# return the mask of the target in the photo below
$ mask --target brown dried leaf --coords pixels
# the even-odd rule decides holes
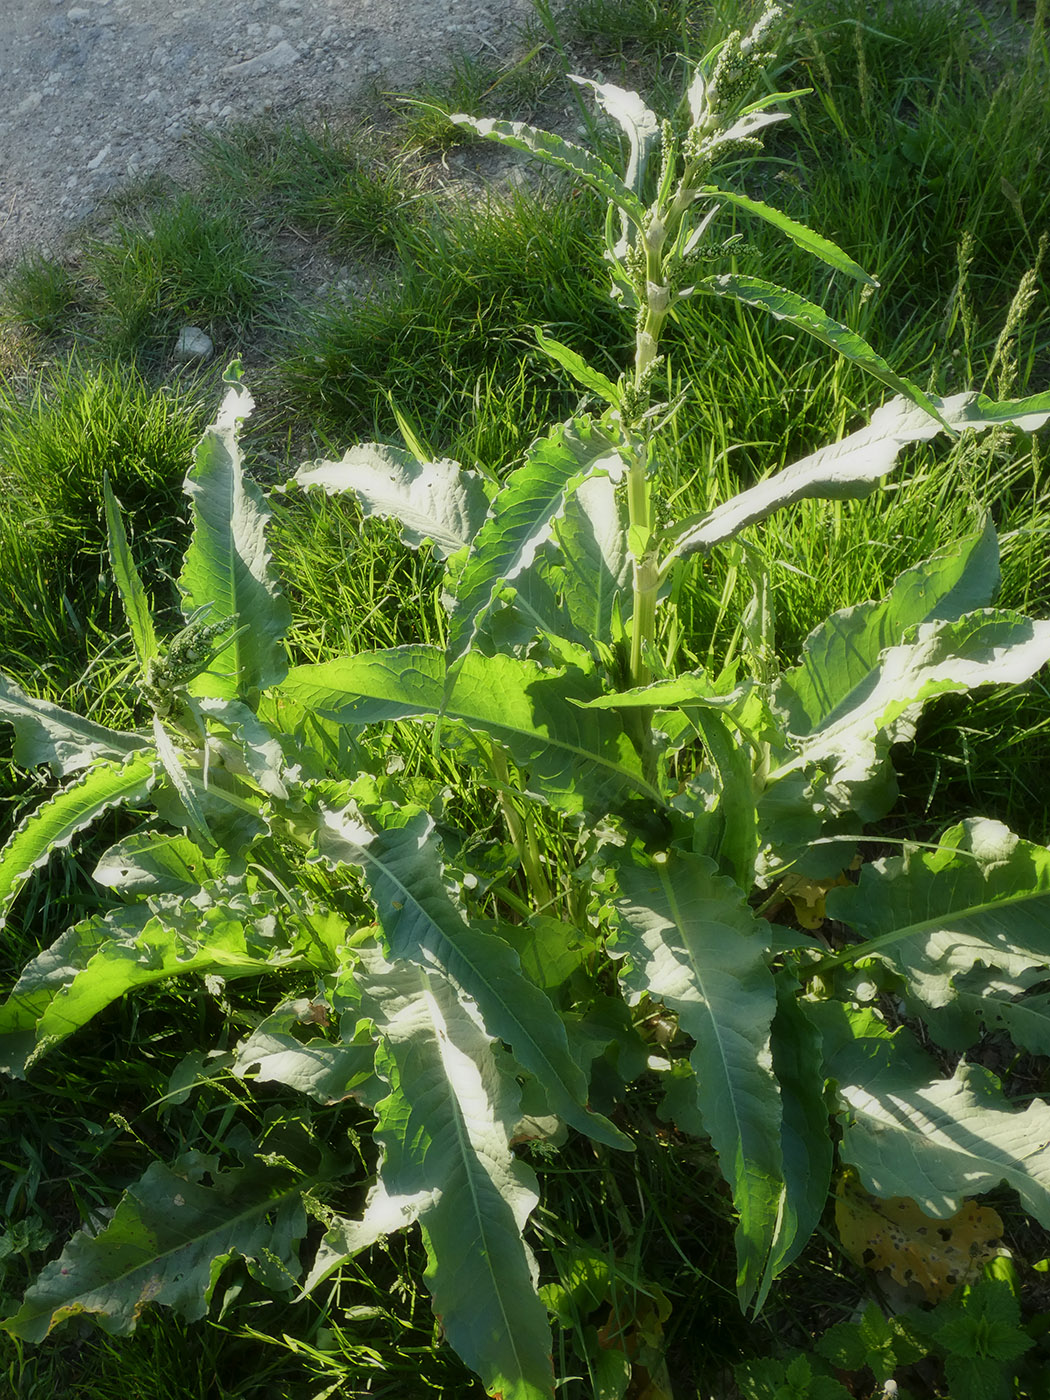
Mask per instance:
[[[841,1243],[855,1262],[876,1271],[885,1270],[902,1286],[917,1285],[931,1303],[948,1297],[957,1287],[978,1277],[984,1264],[1001,1252],[1003,1222],[994,1210],[968,1201],[956,1215],[945,1219],[930,1218],[911,1198],[876,1198],[864,1191],[851,1173],[840,1184],[834,1211]]]

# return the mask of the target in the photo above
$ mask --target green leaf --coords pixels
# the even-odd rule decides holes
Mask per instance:
[[[867,942],[848,951],[849,958],[877,956],[902,974],[912,996],[934,1008],[947,1006],[955,997],[955,981],[981,964],[1016,977],[1050,962],[1047,924],[1050,917],[1050,849],[1022,841],[999,822],[974,818],[947,831],[937,850],[915,849],[863,866],[858,885],[831,890],[826,901],[829,915],[852,926]]]
[[[978,431],[995,425],[1012,426],[1029,433],[1039,430],[1050,420],[1050,390],[1019,400],[994,401],[981,394],[966,394],[944,401],[945,408],[962,400],[950,421],[959,430],[970,427]]]
[[[450,661],[461,657],[470,646],[482,618],[500,584],[511,583],[532,564],[540,547],[550,538],[553,522],[563,511],[568,497],[589,475],[602,468],[618,476],[623,466],[612,438],[588,419],[576,419],[533,444],[522,467],[511,474],[493,504],[493,513],[477,533],[457,584],[455,603],[449,627],[448,650]]]
[[[754,277],[737,274],[723,274],[699,279],[695,290],[718,296],[730,298],[767,311],[778,319],[785,320],[858,365],[879,380],[932,415],[943,427],[947,425],[934,401],[915,385],[895,372],[858,333],[834,321],[820,308],[794,293]]]
[[[869,494],[877,482],[891,471],[904,444],[930,440],[942,430],[938,422],[906,399],[896,398],[877,409],[866,427],[786,468],[707,513],[680,526],[670,553],[671,557],[707,551],[737,536],[741,531],[798,500],[813,497],[830,499],[859,498]],[[994,402],[980,395],[966,393],[943,399],[931,398],[942,420],[955,430],[981,432],[1000,423],[1033,433],[1050,418],[1050,393],[1019,401]]]
[[[773,1022],[771,1043],[774,1071],[781,1090],[783,1113],[781,1136],[786,1199],[781,1229],[776,1241],[773,1258],[775,1271],[779,1273],[802,1252],[820,1221],[827,1202],[834,1159],[822,1066],[822,1036],[798,1004],[798,984],[785,972],[777,976],[777,1012]]]
[[[302,1286],[301,1298],[308,1295],[348,1259],[415,1223],[424,1208],[433,1204],[435,1191],[422,1190],[411,1196],[390,1196],[380,1180],[368,1193],[362,1218],[356,1221],[336,1215],[319,1245],[314,1261]],[[377,1077],[376,1082],[379,1086],[378,1099],[386,1096],[387,1085]]]
[[[718,802],[717,810],[720,829],[717,857],[721,870],[732,877],[740,888],[750,889],[754,882],[756,860],[760,847],[760,839],[754,775],[755,757],[748,743],[740,741],[737,733],[717,710],[701,706],[696,708],[694,720],[708,754],[713,771],[717,778]]]
[[[1050,1105],[1036,1100],[1020,1111],[1007,1102],[994,1076],[982,1068],[961,1061],[953,1078],[926,1083],[890,1060],[860,1081],[839,1080],[838,1089],[844,1120],[841,1156],[857,1168],[866,1190],[880,1197],[909,1196],[930,1216],[942,1219],[955,1215],[966,1198],[994,1189],[1004,1182],[1017,1192],[1023,1208],[1045,1226],[1050,1224]]]
[[[110,847],[95,867],[91,877],[98,883],[136,898],[163,893],[190,895],[197,893],[206,877],[216,874],[215,863],[207,859],[199,847],[185,835],[149,831],[134,834]]]
[[[371,820],[384,823],[377,832],[362,823],[355,809],[335,813],[322,808],[318,829],[318,851],[323,860],[359,867],[369,887],[391,957],[438,968],[461,993],[475,1002],[489,1034],[509,1044],[518,1063],[536,1078],[547,1096],[551,1110],[580,1131],[605,1144],[630,1150],[633,1145],[602,1116],[586,1109],[587,1079],[569,1051],[565,1027],[548,997],[522,974],[517,953],[499,936],[467,922],[445,885],[440,847],[431,817],[419,809],[385,809]]]
[[[152,722],[153,732],[157,753],[173,792],[181,808],[180,819],[177,824],[187,826],[194,840],[209,853],[215,850],[216,844],[208,825],[206,816],[198,801],[188,774],[185,770],[183,752],[175,746],[158,715],[154,714]]]
[[[761,202],[716,186],[705,186],[698,191],[699,196],[711,196],[734,205],[770,224],[788,237],[804,251],[816,257],[834,269],[872,287],[878,287],[879,283],[867,273],[835,244],[807,227],[798,223],[782,212]]]
[[[738,1288],[742,1306],[761,1306],[771,1284],[775,1262],[773,1251],[784,1205],[780,1094],[772,1068],[770,1028],[776,1008],[775,985],[766,963],[770,941],[769,926],[751,912],[740,889],[704,857],[673,850],[645,867],[625,859],[616,866],[622,893],[615,906],[622,931],[616,945],[631,961],[622,978],[633,1003],[648,995],[676,1012],[682,1029],[697,1041],[691,1057],[696,1073],[698,1107],[740,1214],[737,1238]]]
[[[305,707],[339,723],[360,725],[407,719],[459,721],[470,729],[500,740],[525,772],[528,793],[568,812],[607,807],[639,795],[662,807],[661,795],[645,776],[642,764],[619,719],[611,715],[599,721],[578,704],[594,698],[601,686],[598,676],[573,668],[556,669],[508,655],[467,652],[456,672],[454,688],[446,701],[448,668],[443,653],[427,646],[411,646],[292,668],[281,685],[281,692]]]
[[[147,597],[130,550],[119,507],[110,488],[108,473],[103,478],[104,507],[107,525],[108,549],[114,579],[121,597],[140,669],[144,670],[148,661],[160,653]]]
[[[296,1247],[306,1230],[302,1179],[256,1161],[245,1167],[221,1170],[218,1158],[189,1151],[171,1168],[156,1162],[125,1193],[110,1222],[95,1235],[76,1233],[59,1258],[45,1267],[17,1313],[1,1323],[8,1332],[29,1342],[40,1342],[60,1323],[72,1317],[92,1316],[111,1334],[126,1335],[133,1331],[146,1304],[157,1303],[174,1308],[191,1322],[204,1316],[223,1267],[234,1258],[244,1258],[251,1272],[269,1289],[288,1289],[299,1275]]]
[[[478,118],[465,114],[449,114],[450,122],[471,129],[483,138],[493,140],[533,155],[576,176],[617,208],[640,229],[645,215],[645,207],[631,188],[601,159],[584,149],[557,136],[522,123]]]
[[[1020,1307],[1009,1286],[997,1279],[981,1278],[967,1288],[959,1301],[953,1299],[941,1310],[947,1315],[933,1335],[942,1348],[956,1358],[1005,1363],[1018,1361],[1035,1343],[1022,1327]],[[1005,1387],[1007,1395],[1013,1390],[1013,1385]]]
[[[334,1043],[320,1034],[304,1041],[290,1033],[293,1027],[316,1024],[316,1015],[325,1015],[325,1008],[304,998],[282,1005],[268,1015],[236,1049],[231,1072],[241,1080],[253,1072],[257,1082],[277,1083],[306,1094],[322,1104],[333,1104],[356,1098],[372,1106],[382,1095],[384,1087],[374,1074],[375,1045],[370,1035]]]
[[[621,404],[621,394],[617,386],[603,374],[595,369],[575,351],[553,338],[546,335],[541,328],[535,327],[535,333],[540,349],[552,360],[566,369],[583,388],[595,394],[617,410]]]
[[[204,608],[209,625],[233,616],[244,629],[223,652],[215,671],[204,672],[191,683],[191,694],[243,700],[253,707],[260,690],[279,681],[287,669],[282,640],[292,621],[288,605],[278,590],[264,533],[270,513],[257,486],[243,475],[238,427],[254,406],[250,395],[240,384],[240,367],[234,364],[223,379],[229,387],[215,423],[207,429],[196,449],[194,463],[184,484],[191,501],[192,536],[178,581],[186,618]]]
[[[631,560],[626,541],[627,533],[625,515],[613,483],[608,476],[597,475],[582,483],[566,504],[563,516],[555,523],[554,534],[560,549],[561,587],[572,622],[589,642],[611,640],[617,608],[623,618],[629,617]]]
[[[952,1006],[959,1002],[964,1013],[968,1011],[976,1022],[983,1023],[989,1032],[1005,1030],[1017,1048],[1031,1055],[1050,1056],[1050,994],[1027,996],[1017,1000],[1009,1000],[999,994],[997,979],[985,979],[986,985],[979,990],[957,991]],[[1033,967],[1025,970],[1032,981],[1046,979],[1046,968]],[[973,1044],[974,1037],[966,1043]]]
[[[627,137],[630,151],[624,182],[635,195],[641,198],[648,161],[653,149],[660,141],[660,124],[658,118],[645,104],[637,93],[623,89],[613,84],[602,83],[575,75],[569,75],[571,81],[591,89],[599,105],[619,123]]]
[[[31,873],[46,863],[54,851],[68,846],[75,835],[88,826],[103,812],[120,805],[136,805],[145,801],[155,780],[153,755],[136,754],[124,761],[97,761],[84,773],[79,775],[65,788],[41,804],[21,822],[0,852],[0,930],[4,925],[11,905]]]
[[[831,677],[832,692],[843,696],[815,722],[799,718],[802,707],[792,705],[788,678],[777,691],[777,700],[804,730],[792,736],[796,757],[769,774],[771,785],[800,767],[820,768],[831,777],[822,793],[830,811],[854,811],[865,821],[883,816],[886,809],[881,790],[868,811],[863,789],[886,769],[889,746],[910,738],[922,707],[936,696],[970,691],[989,684],[1018,684],[1032,677],[1050,658],[1050,622],[1035,622],[1011,613],[986,610],[955,619],[922,623],[910,630],[906,641],[883,650],[875,667],[850,689],[840,675]],[[832,654],[840,662],[844,651]]]
[[[236,737],[233,743],[215,735],[214,723],[208,741],[209,753],[219,757],[225,770],[248,779],[271,798],[288,799],[288,793],[283,778],[285,768],[284,755],[280,744],[267,725],[246,705],[236,701],[202,697],[196,704],[201,716],[216,720]]]
[[[999,549],[994,529],[989,520],[980,534],[952,543],[898,577],[885,598],[838,611],[808,636],[798,666],[785,671],[774,693],[776,706],[783,712],[791,732],[806,736],[823,725],[835,711],[847,709],[872,683],[883,652],[901,642],[910,628],[925,623],[958,619],[989,604],[999,584]]]
[[[173,977],[213,970],[228,978],[272,971],[282,965],[267,942],[272,916],[268,919],[246,900],[239,909],[235,903],[215,902],[202,909],[175,896],[159,896],[151,906],[139,905],[83,920],[27,965],[0,1011],[0,1071],[21,1079],[31,1063],[91,1020],[96,1014],[131,990]]]
[[[17,765],[28,768],[47,764],[58,777],[65,777],[105,758],[121,759],[147,746],[148,740],[141,736],[107,728],[45,700],[28,696],[12,681],[0,672],[0,719],[9,722],[16,732],[12,757]]]
[[[489,504],[483,477],[451,460],[420,461],[410,453],[378,444],[360,444],[348,450],[339,462],[323,460],[303,464],[293,478],[302,488],[320,487],[329,495],[350,491],[358,498],[364,517],[373,516],[398,521],[403,542],[415,548],[429,541],[439,560],[470,544],[485,519]]]
[[[519,1115],[520,1091],[510,1069],[501,1069],[492,1038],[469,999],[438,970],[406,962],[388,963],[371,949],[362,948],[362,1009],[384,1036],[385,1050],[376,1062],[391,1091],[377,1106],[376,1139],[382,1150],[380,1179],[391,1202],[405,1201],[409,1215],[418,1215],[429,1260],[425,1278],[446,1337],[463,1360],[479,1374],[489,1393],[507,1400],[542,1400],[553,1396],[550,1330],[536,1287],[535,1265],[521,1234],[538,1199],[533,1173],[511,1150],[509,1134]]]

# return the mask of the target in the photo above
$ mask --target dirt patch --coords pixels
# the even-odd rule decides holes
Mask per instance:
[[[187,137],[196,128],[214,129],[262,115],[284,118],[367,113],[381,94],[400,91],[440,70],[459,51],[505,56],[532,8],[528,0],[235,0],[229,3],[168,5],[148,0],[7,0],[0,7],[0,270],[32,248],[56,254],[113,189],[160,170],[175,174],[188,165]]]

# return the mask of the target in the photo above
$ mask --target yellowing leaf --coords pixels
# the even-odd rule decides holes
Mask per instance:
[[[899,1285],[916,1284],[931,1303],[947,1297],[960,1285],[976,1279],[985,1263],[998,1254],[1004,1225],[995,1210],[967,1201],[956,1215],[942,1220],[929,1217],[908,1197],[881,1199],[867,1194],[851,1174],[842,1180],[835,1207],[836,1223],[842,1245],[855,1262],[876,1271],[886,1270]]]
[[[826,917],[825,906],[826,893],[833,887],[850,885],[850,880],[843,874],[833,879],[815,880],[798,874],[789,874],[781,881],[780,891],[791,903],[798,923],[804,929],[812,931],[821,929]]]

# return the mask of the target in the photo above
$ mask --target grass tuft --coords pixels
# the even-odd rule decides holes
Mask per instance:
[[[618,344],[626,344],[626,330],[607,296],[604,271],[591,241],[593,219],[564,193],[540,197],[519,190],[478,203],[465,199],[448,203],[427,223],[413,226],[398,240],[399,265],[393,281],[359,304],[322,308],[290,347],[277,370],[285,413],[309,417],[318,429],[341,438],[388,439],[399,432],[394,405],[408,407],[414,419],[424,425],[430,448],[473,463],[484,445],[487,469],[498,469],[519,453],[545,424],[569,410],[579,394],[564,394],[534,347],[533,326],[572,331],[582,352],[596,354],[612,367]]]
[[[61,262],[38,254],[28,254],[11,272],[3,288],[3,307],[5,316],[13,322],[49,338],[67,329],[70,311],[77,299],[77,281],[71,270]]]
[[[221,134],[204,133],[196,153],[203,172],[251,217],[264,217],[268,223],[321,235],[332,252],[340,256],[369,256],[388,253],[395,247],[399,230],[413,215],[420,196],[418,184],[402,159],[391,159],[388,147],[370,127],[356,127],[341,133],[325,125],[315,132],[303,126],[287,125],[280,127],[246,125]]]
[[[132,365],[107,364],[91,369],[73,356],[37,379],[25,394],[0,385],[0,627],[7,668],[21,670],[24,663],[48,663],[71,683],[85,662],[89,637],[104,636],[111,620],[111,599],[100,585],[104,571],[105,535],[102,519],[102,482],[106,474],[125,509],[145,575],[153,587],[166,590],[165,574],[175,563],[181,543],[181,485],[195,441],[206,422],[205,393],[192,387],[154,389]]]
[[[85,271],[97,287],[104,340],[113,347],[133,354],[148,346],[154,353],[172,350],[168,343],[180,322],[197,324],[219,342],[227,341],[276,299],[281,283],[278,267],[262,236],[229,209],[211,209],[189,193],[143,209],[138,215],[118,222],[109,238],[92,241],[85,252]]]

